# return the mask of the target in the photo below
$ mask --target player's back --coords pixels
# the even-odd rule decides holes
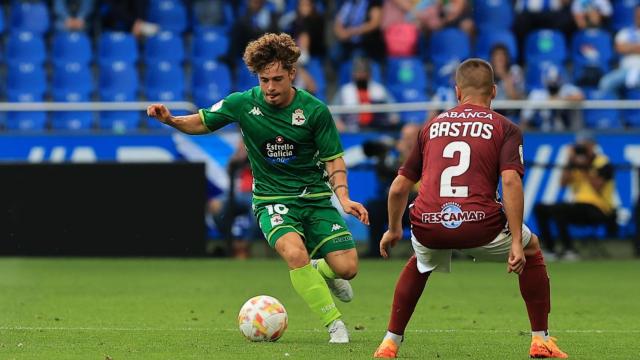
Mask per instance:
[[[499,114],[487,108],[474,105],[460,105],[450,110],[444,112],[429,122],[421,132],[418,144],[421,151],[421,183],[418,197],[412,206],[411,213],[414,235],[426,246],[432,248],[466,248],[480,246],[488,243],[505,227],[506,219],[496,193],[500,174],[503,170],[514,169],[523,175],[523,169],[521,156],[522,136],[520,130],[512,123]]]

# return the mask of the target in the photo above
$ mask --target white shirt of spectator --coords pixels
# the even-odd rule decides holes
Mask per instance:
[[[640,44],[640,28],[633,27],[629,27],[620,30],[615,37],[615,44],[621,44],[625,43],[630,44]],[[620,67],[626,69],[640,69],[640,54],[628,54],[623,56],[620,61]]]
[[[603,16],[608,17],[612,15],[612,6],[609,0],[573,0],[571,10],[573,14],[581,14],[585,13],[590,10],[594,9]]]
[[[522,110],[521,116],[523,121],[531,121],[538,111],[543,122],[541,129],[546,131],[551,130],[563,130],[565,129],[554,128],[554,124],[550,124],[551,110],[547,109],[539,110],[531,108],[526,108]],[[527,99],[531,101],[547,101],[552,97],[546,88],[540,88],[538,89],[533,89],[529,94]],[[582,93],[582,91],[576,86],[572,84],[564,84],[559,87],[558,98],[563,98]]]
[[[517,12],[521,13],[525,11],[533,13],[539,13],[549,11],[559,11],[562,7],[562,0],[518,0],[515,7]]]

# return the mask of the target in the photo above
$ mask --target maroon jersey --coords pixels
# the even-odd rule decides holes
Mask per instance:
[[[522,135],[520,129],[501,115],[485,107],[467,104],[458,106],[439,115],[427,123],[420,133],[417,144],[398,173],[415,182],[421,181],[418,196],[410,208],[412,230],[418,241],[428,248],[441,249],[458,249],[482,246],[492,241],[506,225],[506,217],[497,196],[497,188],[501,172],[508,169],[516,170],[522,178],[524,174],[522,155]]]

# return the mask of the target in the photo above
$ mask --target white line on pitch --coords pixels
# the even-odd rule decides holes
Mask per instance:
[[[127,332],[188,332],[192,331],[213,332],[236,332],[240,330],[229,328],[224,329],[214,328],[129,328],[109,327],[105,328],[95,327],[24,327],[18,326],[12,327],[4,326],[0,326],[0,330],[9,331],[104,331]],[[527,332],[529,331],[510,329],[512,330],[483,330],[461,329],[413,329],[406,332],[421,333],[512,333]],[[631,329],[627,330],[617,329],[584,329],[580,330],[572,329],[552,329],[553,333],[627,333],[640,333],[640,329]],[[288,332],[324,332],[324,329],[289,329]],[[381,329],[363,329],[354,331],[361,332],[385,332]]]

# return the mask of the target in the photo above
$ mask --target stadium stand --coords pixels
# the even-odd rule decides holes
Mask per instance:
[[[160,62],[170,62],[176,64],[182,64],[185,58],[185,48],[183,39],[180,36],[168,31],[163,31],[146,40],[144,47],[143,60],[148,66]]]
[[[10,16],[10,27],[12,31],[21,31],[32,32],[39,35],[42,35],[48,31],[50,26],[50,18],[49,9],[45,3],[40,1],[11,1]]]
[[[52,45],[51,58],[52,63],[57,66],[62,66],[68,63],[79,63],[86,65],[93,61],[93,53],[91,41],[88,35],[83,32],[59,32],[55,34]]]

